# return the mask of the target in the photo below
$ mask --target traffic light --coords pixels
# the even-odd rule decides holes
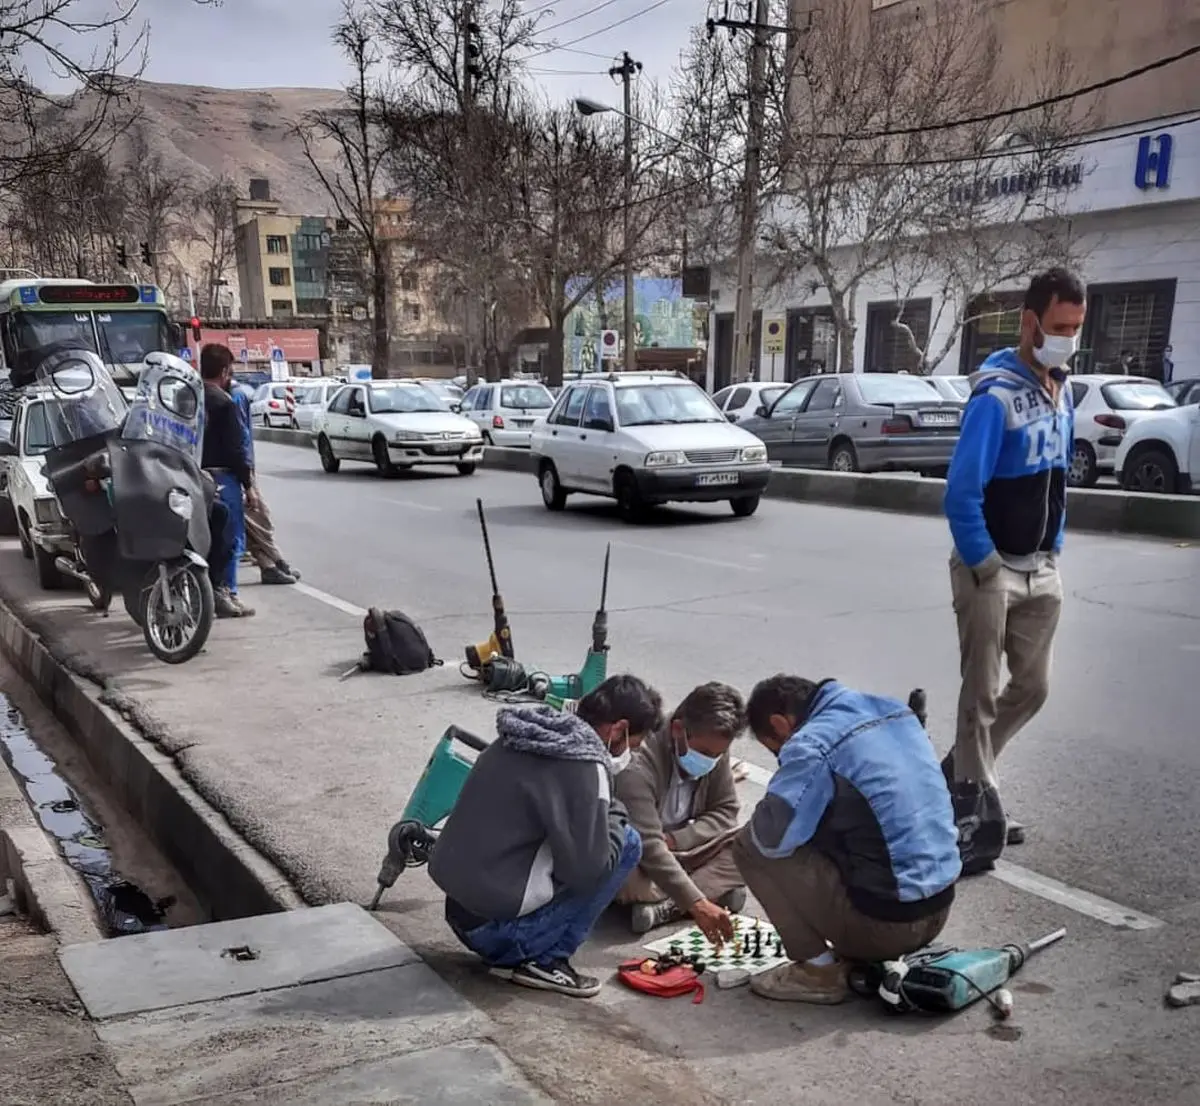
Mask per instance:
[[[123,242],[116,243],[116,258],[118,266],[122,268],[126,268],[128,264],[128,259],[127,248]]]
[[[478,23],[468,22],[467,27],[466,46],[467,70],[470,77],[477,80],[483,75],[483,69],[479,59],[482,57],[482,40],[481,29]]]
[[[153,263],[153,257],[149,243],[143,242],[141,245],[141,258],[144,264],[151,267]]]
[[[190,323],[193,340],[198,344],[201,339],[201,333],[202,329],[201,325],[201,321],[199,317],[193,317]]]

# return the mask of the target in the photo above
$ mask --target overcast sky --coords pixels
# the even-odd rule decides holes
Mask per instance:
[[[330,44],[330,29],[341,9],[341,0],[225,0],[220,8],[198,6],[188,0],[139,0],[139,16],[151,24],[151,54],[145,77],[154,81],[227,87],[337,87],[346,76],[340,53]],[[552,100],[565,100],[580,94],[610,100],[615,88],[605,72],[615,56],[626,49],[645,66],[646,73],[665,82],[693,25],[707,17],[706,0],[525,0],[527,11],[547,10],[543,22],[546,40],[563,44],[529,61],[532,72]],[[80,11],[112,10],[115,0],[77,0]],[[47,85],[46,72],[35,65],[34,79]]]

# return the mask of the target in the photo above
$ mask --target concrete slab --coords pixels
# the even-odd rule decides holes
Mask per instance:
[[[374,1062],[385,1056],[428,1049],[486,1034],[492,1029],[489,1019],[459,996],[425,964],[413,964],[376,972],[107,1021],[97,1028],[138,1106],[173,1106],[200,1098],[246,1092],[288,1080],[314,1078],[357,1063]]]
[[[90,1015],[99,1020],[403,966],[419,960],[412,950],[356,905],[345,903],[67,947],[60,951],[61,962]],[[232,950],[250,949],[250,959],[239,959]]]
[[[554,1101],[535,1090],[497,1048],[487,1043],[466,1043],[388,1059],[343,1070],[312,1080],[304,1080],[198,1101],[195,1106],[245,1106],[256,1103],[272,1106],[409,1106],[482,1106],[550,1106]]]

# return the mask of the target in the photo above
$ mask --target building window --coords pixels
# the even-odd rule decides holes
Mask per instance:
[[[297,251],[310,253],[320,251],[324,245],[322,234],[309,234],[307,233],[298,235],[296,240],[297,244]]]
[[[315,269],[311,267],[296,266],[293,269],[294,280],[298,283],[319,283],[319,275]]]
[[[1125,373],[1163,379],[1162,357],[1169,340],[1176,293],[1176,280],[1089,286],[1088,309],[1080,351],[1073,365],[1076,372]]]
[[[266,238],[267,254],[286,255],[288,252],[288,239],[284,236],[268,235]]]
[[[403,270],[399,275],[399,286],[402,291],[413,292],[418,290],[419,284],[417,274],[411,270]]]
[[[408,303],[404,305],[404,313],[407,321],[415,322],[420,320],[421,316],[421,306],[417,303]]]
[[[280,315],[293,315],[293,303],[289,300],[283,300],[273,299],[271,302],[271,312],[273,316]]]
[[[922,357],[914,350],[905,331],[895,324],[897,317],[911,330],[917,346],[922,350],[927,350],[932,316],[932,301],[928,299],[908,300],[902,305],[896,302],[873,303],[868,305],[867,318],[867,339],[864,372],[919,372]]]
[[[287,287],[291,286],[291,273],[289,269],[283,268],[269,268],[269,283],[275,287]]]
[[[306,315],[329,315],[329,304],[328,300],[322,299],[309,299],[297,299],[296,304],[296,310],[297,314]]]
[[[969,305],[967,320],[964,326],[960,349],[960,372],[965,375],[975,372],[987,357],[998,350],[1019,345],[1023,293],[1006,293],[996,293],[975,297]]]

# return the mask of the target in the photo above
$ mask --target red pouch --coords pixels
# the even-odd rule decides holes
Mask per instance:
[[[644,959],[623,962],[618,969],[618,978],[632,989],[660,997],[671,998],[694,993],[693,1004],[700,1004],[704,1000],[705,988],[694,968],[684,965],[672,967],[660,974],[647,974],[641,970]]]

